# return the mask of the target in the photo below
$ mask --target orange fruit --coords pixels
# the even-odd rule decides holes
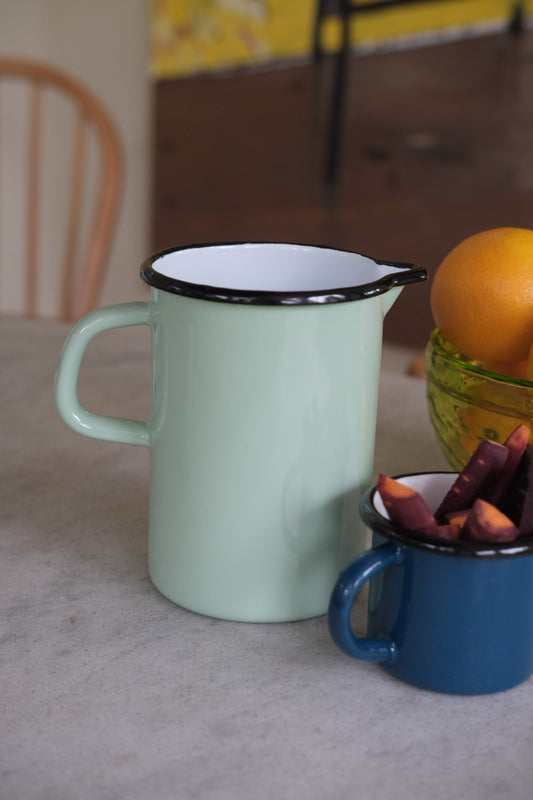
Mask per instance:
[[[462,241],[446,256],[437,269],[432,283],[430,301],[435,323],[445,337],[461,352],[471,358],[502,364],[521,362],[527,359],[533,340],[533,230],[509,227],[502,227],[478,233]]]

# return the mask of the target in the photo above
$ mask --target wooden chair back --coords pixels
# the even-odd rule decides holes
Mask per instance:
[[[0,310],[30,317],[47,316],[68,320],[75,320],[97,305],[116,224],[121,191],[123,160],[121,141],[109,114],[94,94],[69,75],[51,66],[22,59],[0,57]]]

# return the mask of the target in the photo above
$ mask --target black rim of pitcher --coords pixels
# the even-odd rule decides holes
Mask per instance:
[[[423,281],[428,277],[426,269],[416,264],[405,262],[392,262],[375,258],[362,253],[351,253],[367,258],[377,265],[384,266],[397,271],[368,283],[356,286],[336,288],[332,290],[292,291],[273,291],[232,289],[179,280],[162,274],[156,268],[156,261],[172,253],[202,248],[235,247],[245,245],[255,246],[266,245],[284,245],[289,247],[328,250],[339,253],[350,253],[351,251],[326,246],[289,243],[232,241],[228,242],[205,243],[169,248],[158,251],[145,260],[141,266],[141,279],[152,287],[168,292],[188,297],[219,302],[255,305],[293,306],[302,305],[317,305],[347,302],[368,298],[383,294],[396,287]]]

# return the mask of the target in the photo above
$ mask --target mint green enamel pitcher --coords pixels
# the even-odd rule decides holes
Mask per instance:
[[[340,569],[353,560],[367,544],[358,512],[360,496],[371,485],[383,319],[404,284],[425,280],[426,271],[414,265],[387,263],[344,251],[300,245],[251,243],[192,247],[160,252],[142,264],[142,277],[152,288],[151,300],[106,307],[90,313],[78,322],[65,341],[57,371],[55,391],[58,410],[65,422],[84,436],[146,446],[150,449],[149,571],[154,585],[170,600],[190,610],[218,618],[262,622],[298,620],[324,614]],[[152,331],[152,418],[145,422],[102,416],[85,409],[77,400],[77,375],[86,346],[95,335],[107,329],[146,324]]]

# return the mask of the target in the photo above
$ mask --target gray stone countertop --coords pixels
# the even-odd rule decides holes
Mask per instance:
[[[446,696],[418,690],[391,678],[375,664],[358,662],[341,654],[329,638],[325,617],[290,624],[243,624],[205,618],[172,605],[151,586],[147,566],[148,453],[143,449],[80,438],[60,421],[51,398],[54,371],[67,326],[49,322],[5,320],[0,321],[1,406],[0,509],[1,526],[0,599],[2,609],[0,789],[1,800],[297,800],[408,799],[531,800],[533,781],[533,681],[498,695],[474,697]],[[412,354],[398,348],[384,347],[375,469],[391,473],[446,467],[427,419],[423,381],[405,376],[403,367]],[[80,384],[81,399],[95,410],[142,418],[149,412],[149,331],[129,329],[101,335],[88,349]],[[363,600],[355,615],[364,620]]]

